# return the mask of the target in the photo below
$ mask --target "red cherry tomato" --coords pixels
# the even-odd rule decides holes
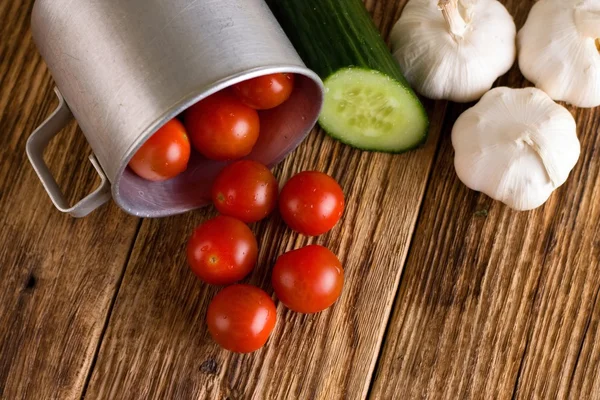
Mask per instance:
[[[312,245],[283,254],[278,259],[272,272],[272,284],[276,294],[282,303],[292,310],[301,313],[314,313],[319,312],[331,306],[340,296],[344,281],[344,274],[342,266],[338,258],[327,248],[317,245]]]
[[[221,290],[213,299],[209,305],[207,315],[208,330],[215,341],[222,347],[230,351],[241,353],[248,353],[259,349],[266,343],[276,323],[276,308],[271,298],[262,290],[256,287],[248,285],[236,284]]]
[[[146,180],[155,181],[162,181],[173,178],[186,170],[189,161],[191,149],[189,140],[184,127],[176,118],[167,123],[145,142],[130,161],[129,166],[135,173]]]
[[[246,224],[236,219],[225,216],[219,216],[208,221],[196,228],[188,243],[187,250],[187,258],[192,271],[201,279],[208,284],[225,285],[236,282],[247,276],[256,264],[258,253],[258,248],[256,238]]]
[[[185,114],[185,124],[195,149],[208,158],[215,160],[230,160],[242,158],[250,154],[259,137],[260,124],[259,117],[256,111],[245,104],[228,90],[217,93],[199,102],[187,110]]]
[[[280,195],[279,206],[282,217],[288,226],[292,229],[305,235],[316,236],[324,233],[332,229],[342,216],[344,209],[344,194],[338,183],[328,175],[318,172],[307,171],[297,174],[288,181],[283,188]]]
[[[262,110],[270,109],[278,106],[285,102],[290,96],[294,87],[294,74],[289,74],[277,73],[275,74],[262,76],[239,83],[234,86],[236,93],[244,103],[255,109]]]
[[[244,160],[230,165],[224,168],[217,177],[212,188],[212,199],[215,206],[221,214],[237,218],[247,223],[259,221],[271,213],[277,204],[278,182],[269,169],[263,165],[254,161]]]

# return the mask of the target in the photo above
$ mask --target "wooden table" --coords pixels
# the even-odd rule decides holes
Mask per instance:
[[[261,245],[260,263],[247,281],[271,291],[269,270],[281,252],[312,242],[325,244],[339,255],[346,269],[346,287],[337,305],[319,315],[301,316],[278,306],[278,325],[267,346],[252,355],[235,355],[219,349],[211,340],[203,323],[207,304],[217,290],[198,281],[187,268],[183,248],[193,227],[213,214],[211,208],[163,220],[140,220],[126,215],[112,204],[79,221],[58,213],[51,204],[25,156],[26,138],[55,106],[52,79],[32,42],[29,21],[33,0],[0,0],[0,312],[0,398],[5,399],[172,399],[362,399],[508,399],[600,399],[600,110],[569,109],[577,119],[583,154],[567,183],[539,210],[521,214],[464,187],[455,176],[449,133],[456,117],[469,106],[426,101],[432,123],[430,138],[422,149],[403,155],[374,154],[355,150],[333,141],[317,129],[275,172],[282,181],[301,170],[316,169],[332,174],[344,187],[349,202],[343,221],[332,232],[313,240],[289,232],[277,216],[254,226]],[[61,186],[75,201],[98,184],[86,157],[90,150],[74,123],[51,146],[46,156]],[[405,0],[368,0],[367,6],[385,36],[399,16]],[[507,7],[522,27],[533,0],[506,0]],[[519,87],[529,85],[515,66],[498,84]]]

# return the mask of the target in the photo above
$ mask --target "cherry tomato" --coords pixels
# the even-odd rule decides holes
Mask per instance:
[[[279,206],[282,217],[288,226],[292,229],[305,235],[316,236],[324,233],[332,229],[342,216],[344,209],[344,195],[342,189],[334,179],[327,175],[319,172],[308,171],[297,174],[288,181],[283,188],[280,195]]]
[[[236,219],[225,216],[219,216],[208,221],[196,228],[188,243],[187,250],[187,258],[192,271],[201,279],[208,284],[225,285],[236,282],[247,276],[256,264],[258,253],[258,248],[256,238],[246,224]]]
[[[191,149],[189,140],[184,127],[176,118],[167,123],[145,142],[130,161],[129,166],[135,173],[146,180],[155,181],[162,181],[173,178],[186,170],[189,161]]]
[[[213,202],[220,213],[237,218],[247,223],[255,222],[264,218],[272,212],[276,206],[278,193],[278,182],[269,169],[263,165],[254,161],[244,160],[230,165],[224,168],[217,177],[212,188],[212,198]]]
[[[185,124],[195,149],[208,158],[214,160],[232,160],[241,158],[250,154],[259,137],[260,124],[259,117],[256,111],[245,104],[228,90],[217,93],[199,102],[187,110],[185,116]]]
[[[234,86],[235,92],[244,103],[255,109],[262,110],[270,109],[278,106],[285,102],[290,96],[294,87],[294,75],[290,74],[276,73],[255,78],[242,82]]]
[[[276,323],[276,308],[271,298],[262,290],[251,285],[236,284],[221,290],[213,299],[209,305],[207,315],[207,323],[210,334],[219,345],[227,350],[239,353],[248,353],[259,349],[266,343]]]
[[[331,306],[340,296],[344,281],[344,271],[338,258],[327,248],[317,245],[311,245],[284,254],[278,258],[272,273],[272,284],[276,294],[282,303],[292,310],[301,313],[314,313],[319,312]]]

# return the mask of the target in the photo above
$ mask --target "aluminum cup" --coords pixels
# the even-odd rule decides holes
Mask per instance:
[[[83,1],[37,0],[32,13],[33,37],[56,83],[59,107],[31,136],[27,144],[27,155],[57,209],[81,218],[112,198],[125,212],[142,217],[161,217],[185,212],[210,203],[210,186],[216,174],[226,163],[208,160],[194,152],[186,172],[171,180],[155,183],[139,178],[127,166],[131,158],[146,140],[167,122],[200,100],[231,85],[257,76],[279,72],[296,73],[296,86],[291,98],[280,107],[262,112],[260,138],[249,158],[273,167],[299,145],[315,124],[323,102],[323,84],[317,75],[306,67],[263,0],[87,0]],[[69,205],[43,160],[43,150],[74,116],[94,151],[91,160],[101,177],[101,186],[74,206]]]

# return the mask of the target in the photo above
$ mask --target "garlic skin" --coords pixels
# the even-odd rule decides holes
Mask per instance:
[[[600,106],[600,0],[540,0],[532,8],[525,24],[518,34],[519,66],[523,75],[530,81],[550,95],[551,99],[565,101],[579,107],[593,107]]]
[[[514,89],[500,87],[487,92],[476,105],[463,113],[456,122],[452,131],[452,143],[455,150],[455,169],[461,181],[471,189],[481,192],[519,211],[535,209],[545,203],[553,191],[563,184],[578,161],[580,153],[580,144],[577,137],[575,120],[569,111],[556,103],[544,92],[536,88]]]
[[[516,27],[513,19],[504,6],[496,0],[440,0],[439,7],[435,0],[410,0],[405,7],[399,20],[395,25],[391,34],[392,51],[409,83],[417,92],[431,99],[446,99],[458,102],[467,102],[477,100],[490,89],[497,78],[507,72],[516,60]]]

